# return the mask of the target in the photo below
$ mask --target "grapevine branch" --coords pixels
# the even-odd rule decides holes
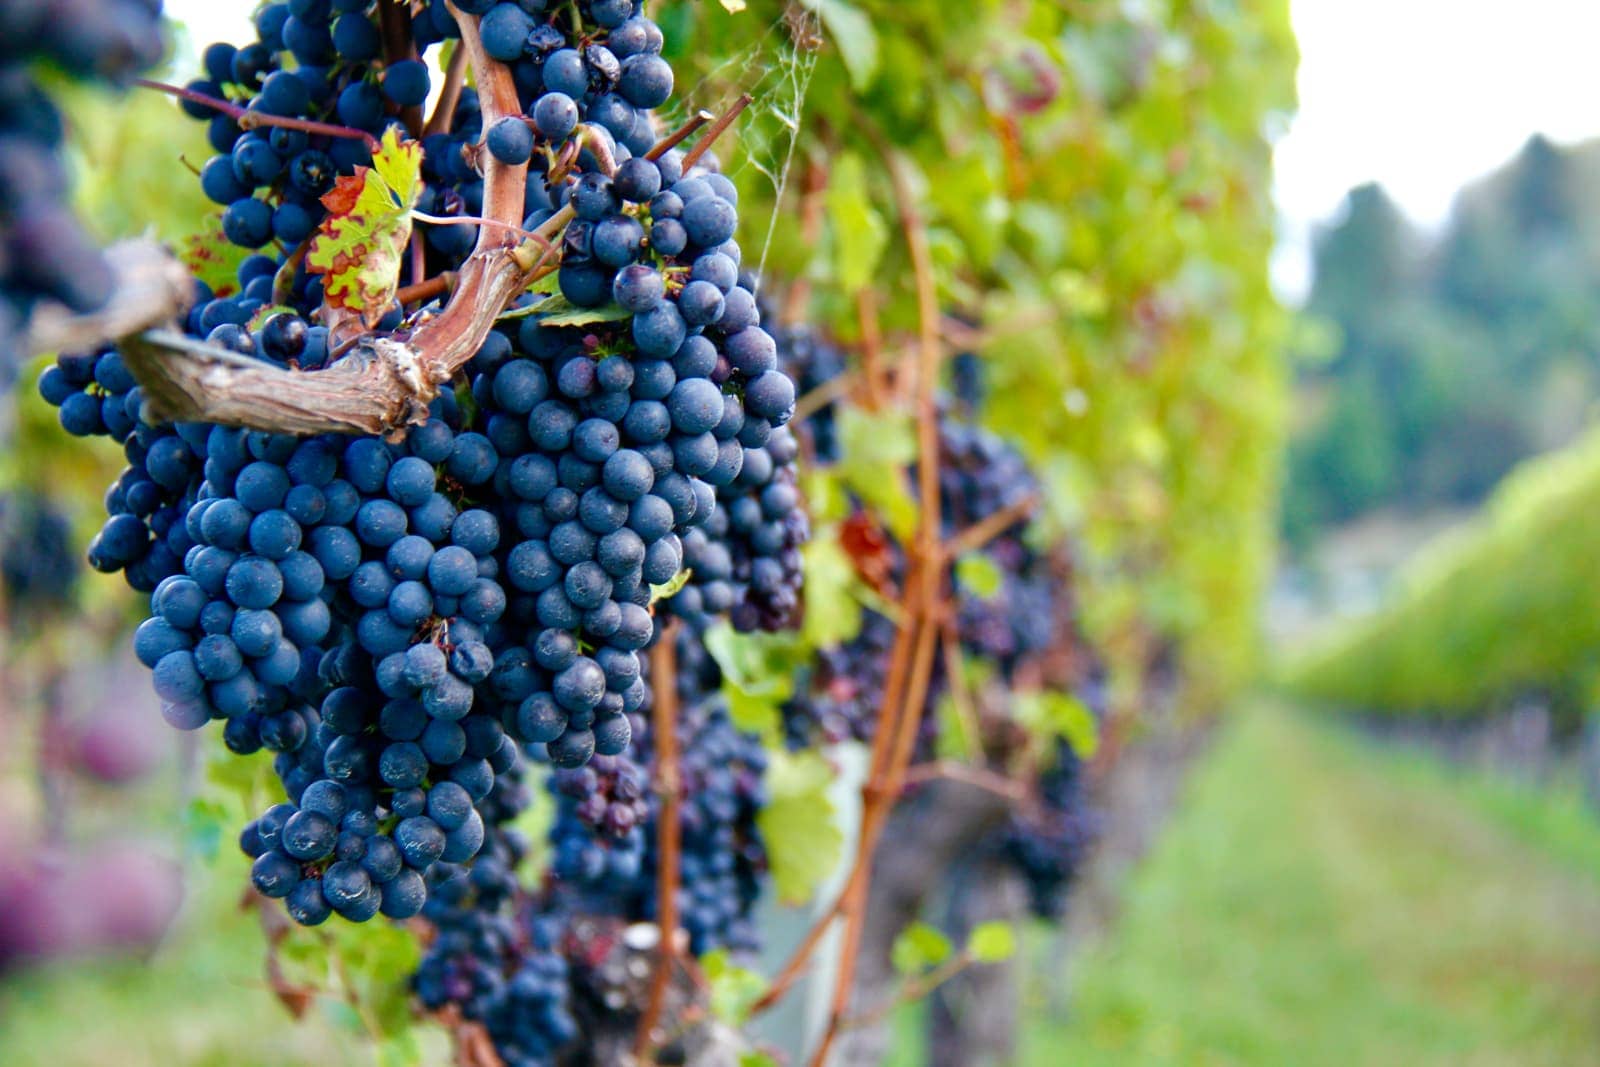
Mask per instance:
[[[957,782],[986,791],[1017,805],[1027,804],[1031,798],[1030,792],[1023,783],[986,768],[950,760],[938,760],[932,762],[913,765],[906,770],[903,780],[906,787],[937,781]]]
[[[970,951],[964,949],[936,967],[921,975],[907,979],[897,993],[863,1014],[848,1018],[842,1026],[853,1029],[879,1025],[897,1006],[918,1001],[971,966],[975,961]]]
[[[1030,494],[986,516],[948,541],[943,551],[947,559],[954,559],[966,553],[978,550],[1016,524],[1029,518],[1040,504],[1037,494]]]
[[[378,8],[386,64],[418,58],[412,31],[412,17],[410,4],[379,3]],[[424,123],[421,105],[412,105],[397,109],[403,121],[413,137],[420,136]]]
[[[654,1040],[653,1034],[660,1022],[677,956],[679,867],[681,836],[679,805],[682,790],[677,749],[677,694],[676,623],[667,623],[650,653],[653,698],[652,725],[656,764],[657,790],[662,801],[657,829],[659,858],[657,870],[657,922],[660,940],[646,1007],[635,1037],[635,1054],[641,1061]]]
[[[646,153],[645,158],[653,161],[658,159],[707,123],[713,121],[716,116],[706,110],[700,110],[678,128],[658,142]]]
[[[203,421],[295,434],[334,433],[387,434],[427,418],[427,404],[481,346],[499,314],[539,278],[553,270],[558,237],[575,215],[570,204],[519,240],[524,213],[526,165],[508,166],[484,153],[483,219],[475,248],[450,283],[421,282],[403,295],[434,294],[445,284],[451,294],[443,309],[405,333],[360,336],[345,356],[317,371],[285,370],[167,332],[124,339],[125,357],[158,418]],[[461,30],[461,45],[478,91],[485,129],[502,117],[522,115],[509,68],[489,58],[482,47],[478,19],[451,6]],[[704,152],[750,101],[742,96],[702,137],[690,155]]]
[[[341,138],[362,140],[370,150],[377,150],[379,143],[370,133],[345,126],[270,114],[259,110],[251,110],[195,90],[149,79],[137,78],[134,84],[205,106],[233,118],[241,129],[248,130],[264,126],[296,130],[310,134],[319,134]]]
[[[105,258],[117,276],[107,306],[90,314],[75,314],[55,302],[40,305],[31,316],[22,349],[29,354],[60,351],[84,351],[108,339],[123,336],[175,321],[187,310],[194,298],[194,284],[186,267],[154,240],[136,239],[117,243],[106,250]]]
[[[918,424],[918,531],[906,551],[907,575],[901,594],[901,623],[893,646],[863,796],[861,827],[847,882],[834,904],[821,915],[755,1007],[758,1012],[774,1005],[806,969],[809,959],[835,919],[844,919],[845,927],[826,1028],[811,1058],[812,1067],[823,1067],[845,1024],[866,915],[873,857],[894,804],[907,784],[907,774],[929,690],[942,617],[948,612],[944,576],[950,548],[940,540],[941,512],[938,477],[939,443],[935,388],[943,352],[935,278],[926,232],[902,158],[884,147],[915,276],[919,321],[919,343],[916,350],[915,405]]]
[[[943,610],[944,549],[941,543],[938,416],[934,393],[943,352],[935,276],[925,228],[903,158],[887,146],[884,151],[914,273],[919,317],[915,406],[918,425],[918,529],[908,552],[909,574],[903,594],[905,617],[900,637],[914,634],[913,650],[906,672],[903,697],[885,706],[878,733],[894,736],[882,765],[874,761],[873,774],[864,791],[863,823],[845,913],[845,932],[835,980],[827,1026],[811,1060],[812,1067],[823,1067],[846,1018],[865,921],[872,857],[890,812],[904,785],[930,683],[940,614]]]
[[[714,120],[704,134],[684,156],[682,169],[686,172],[692,168],[720,136],[753,101],[751,94],[743,93],[725,112]]]

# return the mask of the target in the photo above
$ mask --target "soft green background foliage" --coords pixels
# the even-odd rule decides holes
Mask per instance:
[[[776,218],[770,246],[744,233],[747,263],[761,258],[771,276],[810,283],[810,318],[848,343],[860,342],[859,290],[871,286],[886,338],[909,338],[916,328],[915,280],[902,233],[907,207],[928,226],[942,309],[975,324],[991,390],[986,419],[1025,447],[1046,479],[1048,521],[1081,544],[1084,614],[1128,695],[1153,653],[1176,646],[1199,699],[1239,681],[1254,660],[1254,607],[1270,557],[1284,396],[1283,317],[1266,284],[1272,236],[1268,133],[1291,106],[1295,50],[1284,2],[1264,0],[1216,8],[1171,2],[1140,5],[818,0],[820,55],[799,48],[784,4],[761,0],[736,16],[710,5],[675,5],[663,17],[688,105],[714,107],[744,88],[756,95],[753,122],[723,156],[740,187],[745,219]],[[807,187],[822,198],[815,233],[795,223]],[[913,202],[898,203],[889,175],[891,157],[908,172]],[[791,135],[802,83],[807,87],[798,139]],[[882,413],[873,413],[871,438],[884,447]],[[903,505],[885,510],[907,523]]]
[[[1596,550],[1596,515],[1600,515],[1600,431],[1592,431],[1573,447],[1527,462],[1502,484],[1477,518],[1425,548],[1405,569],[1388,604],[1375,615],[1345,625],[1289,666],[1287,680],[1297,694],[1349,707],[1391,714],[1461,716],[1501,710],[1521,695],[1549,699],[1559,712],[1573,717],[1592,705],[1600,645],[1600,556]]]
[[[1515,462],[1537,451],[1568,442],[1591,420],[1600,385],[1593,358],[1600,341],[1600,229],[1595,225],[1600,156],[1593,145],[1564,149],[1536,136],[1503,168],[1463,192],[1445,232],[1429,238],[1412,228],[1380,187],[1367,185],[1350,192],[1341,219],[1318,238],[1308,313],[1324,326],[1300,377],[1300,411],[1284,508],[1286,534],[1303,545],[1329,526],[1386,506],[1411,510],[1477,504]]]

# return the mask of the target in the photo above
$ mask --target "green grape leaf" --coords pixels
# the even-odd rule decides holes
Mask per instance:
[[[968,955],[977,963],[999,963],[1011,958],[1017,950],[1015,930],[1010,924],[1002,921],[989,921],[978,924],[969,934],[966,950]]]
[[[867,182],[867,170],[859,155],[846,151],[833,159],[826,198],[833,242],[834,266],[838,287],[852,293],[873,283],[880,260],[889,244],[889,229],[873,204]]]
[[[757,818],[767,849],[770,868],[780,901],[797,904],[810,898],[820,884],[836,869],[842,853],[844,836],[837,823],[837,814],[828,790],[836,775],[828,763],[816,752],[790,753],[780,749],[772,752],[765,778],[769,801]]]
[[[691,578],[694,569],[686,567],[680,570],[668,583],[650,585],[650,601],[651,605],[661,601],[669,600],[683,589]]]
[[[423,1049],[414,1029],[410,1027],[388,1035],[376,1045],[376,1054],[379,1067],[419,1067],[426,1062]]]
[[[253,333],[259,331],[266,321],[277,314],[286,312],[291,314],[295,313],[294,309],[278,304],[270,304],[258,309],[251,318],[247,328]]]
[[[715,1017],[731,1026],[738,1027],[743,1025],[756,1001],[765,993],[769,983],[759,973],[733,963],[727,949],[717,949],[703,956],[700,961],[701,969],[710,988],[710,1007]]]
[[[818,14],[848,73],[852,88],[858,91],[864,90],[871,82],[877,70],[879,61],[879,41],[869,16],[845,0],[804,0],[804,6]]]
[[[1014,699],[1014,718],[1034,735],[1059,737],[1066,740],[1081,759],[1093,757],[1098,745],[1098,725],[1091,710],[1080,699],[1069,693],[1057,691],[1018,693]]]
[[[942,932],[928,924],[920,921],[913,921],[896,936],[891,949],[891,961],[897,973],[903,976],[911,976],[919,974],[946,961],[953,954],[954,948],[948,937]]]
[[[529,308],[525,313],[539,316],[543,326],[556,327],[580,326],[596,323],[622,321],[629,319],[633,313],[615,302],[592,308],[575,305],[563,295],[558,292],[553,293]]]
[[[859,497],[878,512],[886,526],[904,542],[915,534],[918,508],[901,474],[916,459],[917,445],[912,422],[908,415],[888,412],[869,413],[853,407],[838,410],[836,424],[841,453],[840,470],[847,484]]]
[[[779,1062],[770,1054],[757,1050],[749,1050],[740,1053],[738,1067],[779,1067]]]
[[[182,819],[183,831],[182,840],[185,853],[198,860],[209,861],[218,856],[223,838],[230,831],[233,814],[228,805],[216,799],[201,796],[193,798],[184,810]]]
[[[201,229],[185,240],[180,259],[193,275],[208,286],[218,297],[231,295],[238,287],[238,269],[251,251],[229,241],[221,228],[222,217],[220,213],[206,217]]]
[[[549,297],[556,295],[559,290],[559,278],[557,273],[553,272],[537,279],[529,285],[525,292],[534,296]],[[540,313],[540,305],[545,301],[533,301],[521,306],[510,308],[500,313],[496,318],[497,322],[518,320]]]
[[[804,612],[802,630],[805,641],[813,647],[832,647],[850,641],[859,633],[862,615],[860,603],[852,593],[857,584],[854,568],[848,555],[840,545],[833,530],[822,533],[802,547]]]
[[[955,565],[955,576],[960,586],[980,599],[991,599],[1001,592],[1003,584],[1003,572],[991,557],[982,553],[968,553],[960,558]]]
[[[370,167],[357,167],[353,175],[340,177],[322,201],[329,213],[308,245],[305,261],[308,271],[324,275],[324,299],[329,306],[356,312],[370,328],[387,310],[398,286],[399,272],[412,229],[412,213],[422,193],[421,168],[423,152],[419,143],[401,141],[394,127],[386,132]]]
[[[318,1002],[322,1015],[334,1026],[353,1035],[362,1036],[366,1034],[364,1021],[359,1011],[352,1005],[342,1000],[331,998],[321,998]]]
[[[725,622],[720,622],[707,631],[703,642],[723,673],[722,691],[728,702],[730,718],[738,728],[756,734],[769,741],[778,737],[781,721],[780,705],[792,696],[795,661],[799,649],[794,637],[774,634],[740,634]]]

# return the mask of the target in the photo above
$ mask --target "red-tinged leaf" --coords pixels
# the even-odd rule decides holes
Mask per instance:
[[[841,524],[838,540],[861,579],[881,595],[892,598],[895,594],[892,574],[894,562],[891,542],[880,524],[868,511],[857,511]]]
[[[393,300],[411,231],[411,212],[423,191],[420,173],[423,152],[419,143],[402,141],[392,127],[385,135],[371,167],[358,167],[354,175],[340,178],[322,201],[330,212],[308,246],[305,262],[308,270],[324,276],[324,301],[328,308],[356,313],[369,328],[376,325]]]
[[[347,215],[353,213],[362,191],[366,184],[365,177],[368,168],[358,167],[355,174],[337,176],[334,187],[320,197],[321,202],[331,215]]]
[[[231,243],[222,231],[222,214],[215,214],[205,219],[205,229],[187,238],[180,258],[193,274],[207,285],[219,297],[229,296],[238,289],[237,272],[249,251]]]

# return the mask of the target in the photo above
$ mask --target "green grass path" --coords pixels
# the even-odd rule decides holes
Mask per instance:
[[[1442,768],[1425,757],[1384,751],[1278,707],[1252,706],[1228,726],[1200,767],[1156,849],[1133,877],[1122,918],[1107,940],[1074,966],[1076,986],[1067,1018],[1037,1013],[1023,1031],[1021,1060],[1027,1065],[1408,1065],[1600,1065],[1600,825],[1566,793],[1522,789]]]
[[[1157,847],[1133,875],[1120,920],[1105,942],[1072,964],[1076,988],[1068,998],[1041,977],[1025,1003],[1021,1062],[1027,1067],[1242,1065],[1253,1067],[1600,1066],[1600,824],[1571,792],[1529,790],[1366,743],[1303,715],[1253,704],[1226,726],[1196,771]],[[9,1067],[283,1067],[374,1062],[333,1005],[321,1003],[305,1023],[293,1025],[260,983],[261,937],[251,920],[231,907],[237,872],[199,897],[177,935],[150,960],[64,966],[0,982],[0,1064]],[[1060,966],[1048,931],[1031,940],[1034,959]],[[444,1050],[434,1041],[426,1062],[444,1064]],[[907,1041],[899,1064],[921,1059]]]

